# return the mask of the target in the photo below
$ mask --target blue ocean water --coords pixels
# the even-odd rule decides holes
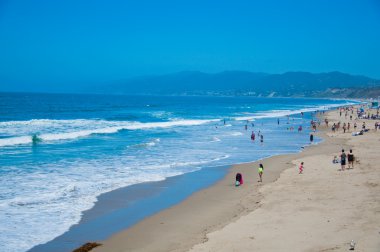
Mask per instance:
[[[306,130],[312,117],[310,113],[301,116],[301,112],[310,112],[348,104],[353,102],[341,100],[278,98],[226,97],[119,96],[54,94],[22,94],[0,93],[0,251],[25,251],[38,244],[44,243],[67,231],[71,225],[79,222],[82,212],[92,207],[98,195],[122,187],[148,181],[158,181],[173,176],[198,170],[203,167],[220,166],[251,161],[278,154],[296,152],[309,141],[308,130],[301,132],[286,130],[292,126],[296,129],[300,124]],[[252,131],[264,135],[264,144],[257,140],[251,141],[250,136]],[[32,137],[37,136],[37,141],[33,142]]]

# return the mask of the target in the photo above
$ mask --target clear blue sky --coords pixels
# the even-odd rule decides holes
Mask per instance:
[[[88,0],[40,0],[36,1],[0,0],[0,90],[6,85],[11,85],[16,89],[28,89],[42,85],[53,87],[119,80],[139,75],[168,73],[185,70],[196,70],[208,72],[216,72],[226,70],[245,70],[257,72],[280,73],[287,71],[308,71],[313,72],[340,71],[355,74],[361,74],[380,79],[380,0],[256,0],[213,1],[201,0],[110,0],[106,1]]]

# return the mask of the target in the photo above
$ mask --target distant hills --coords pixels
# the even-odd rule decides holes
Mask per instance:
[[[140,77],[118,82],[105,86],[99,86],[96,92],[120,94],[156,94],[179,95],[241,95],[273,97],[285,96],[288,97],[332,97],[367,98],[380,96],[380,80],[373,79],[368,77],[356,75],[352,75],[339,72],[318,73],[300,72],[288,72],[281,74],[274,74],[258,73],[243,71],[226,71],[213,74],[194,71],[187,71],[172,74]]]

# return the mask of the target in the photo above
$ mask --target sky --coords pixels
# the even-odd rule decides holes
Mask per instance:
[[[239,70],[272,73],[282,73],[288,71],[299,71],[320,72],[339,71],[354,74],[358,74],[380,79],[380,0],[233,0],[229,1],[217,0],[110,0],[106,1],[90,0],[0,0],[0,90],[28,91],[42,89],[67,88],[94,83],[103,83],[122,80],[141,75],[151,75],[171,73],[179,71],[200,71],[213,73],[228,70]]]

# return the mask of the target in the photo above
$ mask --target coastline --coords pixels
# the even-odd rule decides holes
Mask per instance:
[[[329,170],[329,174],[321,173],[319,169],[320,162],[330,167],[332,154],[339,154],[339,150],[343,148],[348,149],[354,146],[357,153],[364,155],[363,144],[370,142],[372,131],[364,138],[356,138],[352,139],[351,134],[330,133],[328,127],[315,134],[324,139],[321,143],[307,147],[300,153],[275,156],[256,162],[232,166],[227,174],[223,179],[212,186],[195,193],[182,202],[145,219],[128,229],[114,235],[104,241],[100,241],[103,245],[91,251],[226,251],[238,250],[246,251],[256,246],[261,251],[282,251],[284,244],[295,251],[345,251],[352,238],[359,239],[360,244],[367,249],[362,251],[376,251],[380,246],[378,239],[378,232],[374,232],[374,226],[379,225],[379,220],[374,217],[380,208],[376,204],[376,200],[372,203],[367,221],[347,206],[348,214],[342,212],[339,207],[351,204],[360,206],[363,200],[368,200],[375,196],[368,189],[379,190],[378,183],[365,181],[364,184],[353,184],[358,192],[353,191],[351,196],[351,182],[349,187],[340,184],[336,186],[344,186],[343,202],[333,197],[328,197],[330,204],[318,206],[318,201],[309,209],[308,202],[304,203],[298,199],[290,197],[288,202],[282,198],[274,197],[274,202],[269,201],[271,194],[280,193],[288,188],[305,193],[305,188],[320,180],[306,175],[301,175],[308,180],[301,188],[283,186],[298,184],[296,166],[301,160],[311,161],[306,166],[319,176],[334,176],[329,181],[333,184],[336,177],[344,182],[354,177],[342,177],[350,176],[350,172],[355,172],[357,177],[364,176],[368,180],[368,176],[380,177],[378,173],[369,175],[360,168],[345,172],[343,176],[335,169]],[[290,212],[292,216],[297,215],[298,211],[302,215],[297,222],[291,222],[283,226],[289,228],[278,232],[278,225],[284,221],[295,220],[287,216],[263,230],[264,240],[257,239],[250,233],[249,229],[260,229],[261,225],[247,224],[253,219],[262,224],[261,213],[266,221],[276,219],[277,213],[273,208],[277,201],[279,202],[278,210],[280,215],[283,206],[288,204],[290,209],[294,204],[296,214]],[[337,223],[332,227],[325,226],[313,228],[302,223],[317,225],[324,216],[323,212],[309,219],[308,211],[320,211],[320,207],[326,207],[327,211],[331,211],[336,214],[328,217]],[[311,188],[312,197],[330,196],[328,192],[339,195],[340,190],[333,185],[320,196],[323,179],[318,188]],[[233,186],[234,177],[236,172],[243,173],[245,184],[237,189]],[[256,182],[258,178],[256,171],[259,163],[263,163],[265,168],[264,181],[261,185]],[[299,226],[306,226],[306,240],[310,242],[311,250],[307,242],[303,242],[304,237],[292,234],[295,228],[297,233]],[[325,115],[332,121],[337,121],[334,109]],[[280,241],[277,247],[270,242],[277,237]],[[288,233],[294,236],[287,241],[282,240]],[[269,203],[269,210],[266,214],[262,212],[264,208],[268,208]],[[334,239],[325,236],[331,233]],[[298,192],[289,191],[290,196]],[[270,235],[274,230],[277,236]],[[354,195],[353,203],[349,200]],[[365,230],[360,230],[362,224]],[[242,237],[247,240],[241,242]],[[363,222],[368,222],[364,227]]]
[[[300,152],[291,154],[277,155],[253,162],[234,165],[230,167],[226,176],[221,180],[215,184],[200,191],[196,192],[182,202],[146,218],[132,227],[115,234],[103,241],[98,241],[104,245],[91,250],[94,251],[186,251],[196,244],[204,242],[207,239],[206,234],[222,228],[229,223],[235,221],[260,207],[262,198],[260,188],[277,180],[283,171],[292,167],[292,160],[302,158],[312,154],[319,153],[332,152],[344,145],[344,141],[333,143],[323,136],[322,132],[315,134],[323,139],[322,143],[308,146]],[[234,185],[235,175],[238,172],[242,172],[244,179],[244,185],[235,189]],[[263,183],[258,183],[257,167],[259,163],[263,163],[265,168]]]

